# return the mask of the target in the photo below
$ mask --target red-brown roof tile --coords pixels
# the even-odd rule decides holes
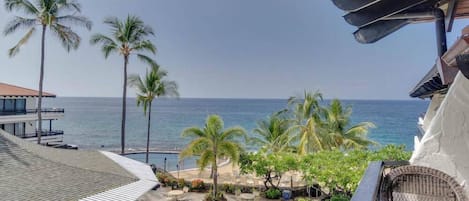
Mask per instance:
[[[36,90],[26,88],[8,84],[4,83],[0,83],[0,96],[22,96],[37,97],[39,96],[39,92]],[[56,97],[56,95],[51,93],[45,92],[43,92],[43,97]]]

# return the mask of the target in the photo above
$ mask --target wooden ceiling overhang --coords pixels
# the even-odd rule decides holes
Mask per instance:
[[[407,25],[416,23],[431,22],[435,21],[436,27],[436,32],[438,56],[434,66],[430,70],[419,82],[410,93],[411,97],[427,98],[436,93],[446,93],[448,87],[452,82],[460,68],[464,75],[469,78],[469,29],[462,32],[463,34],[447,52],[446,37],[446,32],[451,32],[454,20],[462,18],[469,18],[469,0],[331,0],[335,5],[346,13],[343,17],[347,23],[358,28],[354,33],[355,38],[358,42],[366,44],[375,42],[381,39]]]
[[[443,11],[445,23],[446,31],[451,31],[454,19],[469,17],[469,0],[331,0],[338,8],[347,12],[344,16],[346,22],[358,28],[354,33],[356,40],[361,43],[373,43],[381,39],[407,25],[414,23],[429,22],[438,19],[439,12]]]

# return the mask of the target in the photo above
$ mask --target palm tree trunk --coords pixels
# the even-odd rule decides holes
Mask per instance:
[[[146,155],[146,163],[148,163],[149,159],[148,161],[149,155],[149,147],[150,137],[150,133],[151,117],[151,101],[149,104],[148,118],[147,131],[147,138]]]
[[[127,71],[128,59],[128,55],[124,56],[124,79],[123,90],[122,109],[121,130],[121,154],[124,154],[125,146],[125,132],[126,114],[126,98],[127,80]]]
[[[40,71],[39,86],[38,105],[37,107],[38,121],[37,143],[39,144],[41,143],[42,127],[42,116],[41,112],[42,106],[43,83],[44,75],[44,69],[45,49],[45,41],[46,25],[42,25],[42,29],[41,48],[41,62]]]
[[[213,198],[217,199],[218,187],[217,181],[218,177],[217,166],[217,155],[215,151],[214,153],[214,164],[212,164],[213,176]]]

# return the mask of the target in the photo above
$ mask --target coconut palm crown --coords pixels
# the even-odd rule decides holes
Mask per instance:
[[[351,149],[362,149],[366,148],[370,145],[376,145],[377,143],[367,138],[368,129],[376,127],[373,123],[369,122],[361,122],[352,126],[350,119],[352,112],[352,108],[348,106],[344,108],[341,103],[338,99],[334,99],[326,109],[325,121],[324,121],[327,128],[328,134],[331,140],[329,140],[329,147],[336,147],[344,150]]]
[[[253,131],[257,135],[249,139],[252,143],[260,147],[260,150],[265,153],[271,153],[288,152],[292,151],[292,146],[290,146],[290,140],[289,129],[292,121],[288,119],[285,113],[288,110],[284,110],[272,114],[266,119],[257,122],[257,127]]]
[[[46,35],[47,29],[60,41],[62,46],[68,51],[78,48],[81,40],[80,36],[72,29],[72,25],[84,27],[90,31],[93,23],[85,17],[77,14],[81,12],[81,6],[76,0],[36,0],[32,1],[26,0],[4,0],[4,6],[8,12],[22,13],[14,16],[7,24],[3,32],[5,36],[12,34],[20,30],[27,30],[24,36],[8,51],[8,55],[12,57],[19,53],[21,47],[26,44],[36,31],[36,27],[40,27],[41,33],[41,57],[39,81],[39,88],[37,112],[38,116],[38,142],[40,145],[42,130],[42,114],[41,116],[43,90],[44,70]]]
[[[105,58],[108,58],[111,53],[116,53],[120,55],[124,58],[123,75],[124,79],[123,88],[121,128],[121,153],[124,153],[125,145],[125,133],[126,111],[127,70],[130,56],[135,55],[141,60],[153,66],[157,66],[156,62],[143,53],[149,53],[156,54],[156,46],[148,39],[150,36],[154,36],[154,30],[149,26],[145,25],[141,19],[135,16],[128,15],[126,19],[122,21],[115,17],[105,18],[104,23],[110,27],[111,33],[109,37],[103,34],[97,34],[93,35],[90,41],[93,44],[97,44],[101,45],[101,50]]]

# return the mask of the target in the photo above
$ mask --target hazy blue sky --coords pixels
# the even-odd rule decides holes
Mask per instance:
[[[129,14],[137,15],[154,28],[158,35],[153,39],[159,51],[155,58],[161,66],[169,71],[170,77],[179,83],[181,97],[252,98],[284,98],[299,94],[304,90],[320,90],[327,98],[362,99],[408,99],[408,92],[430,68],[436,59],[434,24],[430,23],[408,26],[374,44],[364,45],[355,41],[352,35],[356,28],[347,24],[342,17],[343,13],[327,0],[297,0],[293,1],[277,0],[160,0],[97,0],[91,1],[82,1],[83,15],[87,16],[95,23],[91,32],[77,28],[83,39],[79,50],[67,53],[52,36],[47,38],[45,89],[61,96],[122,96],[122,57],[112,56],[105,60],[99,48],[88,44],[91,33],[108,33],[108,28],[101,23],[106,16],[117,16],[123,18]],[[0,81],[37,89],[40,50],[39,31],[15,58],[8,58],[7,51],[26,31],[21,31],[14,35],[0,38]],[[449,45],[453,42],[468,21],[458,21],[448,36]],[[130,64],[130,73],[145,73],[146,66],[133,59]],[[13,14],[0,8],[0,26],[2,30]],[[134,91],[130,90],[128,95],[133,97]]]

